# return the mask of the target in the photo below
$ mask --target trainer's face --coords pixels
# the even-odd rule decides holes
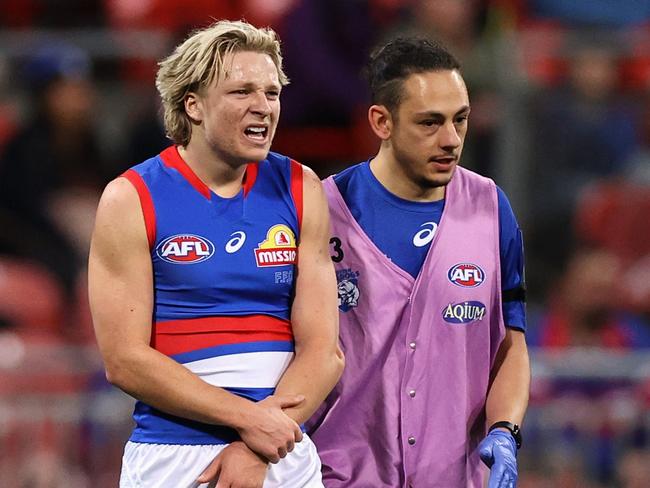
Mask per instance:
[[[264,160],[267,156],[277,125],[280,112],[280,102],[279,98],[281,87],[276,66],[269,55],[257,52],[244,51],[234,53],[225,57],[223,67],[226,76],[216,80],[198,96],[196,108],[200,118],[198,130],[219,159],[234,167],[248,162]]]
[[[394,159],[402,166],[405,176],[422,188],[433,188],[447,185],[451,179],[461,154],[467,129],[470,108],[466,86],[459,72],[455,70],[440,70],[410,75],[404,82],[402,88],[402,102],[391,114],[392,126],[390,134],[390,145]]]

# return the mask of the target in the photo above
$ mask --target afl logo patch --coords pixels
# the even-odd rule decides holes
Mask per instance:
[[[469,263],[459,263],[448,270],[448,277],[449,281],[454,284],[461,287],[476,287],[482,284],[485,278],[485,273],[479,266]]]
[[[254,249],[257,267],[263,267],[291,265],[297,263],[297,248],[295,236],[292,231],[288,226],[282,224],[278,224],[273,226],[269,229],[265,240],[260,243],[258,248]]]
[[[204,261],[210,258],[214,253],[214,245],[208,240],[199,236],[188,234],[178,234],[170,237],[161,242],[156,248],[156,252],[159,257],[165,261],[174,264],[192,264]]]
[[[466,301],[466,302],[451,304],[444,308],[442,314],[444,320],[449,323],[454,324],[464,324],[482,320],[486,312],[486,307],[483,303],[476,301]]]

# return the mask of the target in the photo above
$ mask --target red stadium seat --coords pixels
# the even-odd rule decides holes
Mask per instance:
[[[650,187],[622,182],[594,184],[582,197],[578,205],[576,216],[576,223],[578,235],[585,243],[599,246],[609,250],[625,260],[635,260],[644,256],[650,255],[650,225],[648,225],[650,213]]]
[[[620,293],[623,301],[622,306],[642,313],[650,313],[650,187],[626,182],[608,182],[595,185],[583,195],[578,205],[575,222],[578,237],[584,244],[608,250],[621,259],[623,270],[619,279]]]
[[[62,289],[58,282],[44,269],[36,264],[7,257],[0,257],[0,316],[20,330],[27,330],[47,332],[57,332],[61,329],[64,319],[65,310]]]

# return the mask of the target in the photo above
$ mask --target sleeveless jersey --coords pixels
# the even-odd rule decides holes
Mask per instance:
[[[206,382],[255,401],[270,396],[292,358],[294,349],[290,317],[302,204],[302,166],[282,155],[270,153],[265,161],[248,164],[242,190],[233,198],[222,198],[211,191],[182,159],[176,147],[170,147],[157,156],[128,170],[124,175],[137,189],[143,211],[153,264],[154,304],[151,345],[197,374]],[[141,402],[137,402],[134,414],[136,425],[130,440],[136,442],[171,444],[223,444],[237,439],[236,431],[225,427],[204,424],[164,413]]]
[[[505,333],[501,306],[497,193],[493,181],[459,167],[447,188],[445,209],[421,271],[416,279],[387,258],[366,235],[351,214],[332,177],[324,182],[331,212],[333,236],[340,241],[341,258],[336,265],[339,295],[341,345],[346,355],[346,368],[340,381],[317,414],[310,421],[310,432],[321,456],[324,482],[326,487],[481,487],[485,470],[475,449],[485,433],[484,410],[492,365]]]

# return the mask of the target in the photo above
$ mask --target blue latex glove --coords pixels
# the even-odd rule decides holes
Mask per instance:
[[[491,469],[490,474],[488,488],[515,488],[517,483],[518,476],[516,455],[517,449],[515,440],[510,432],[499,429],[493,429],[482,441],[479,446],[479,453],[481,460]]]

